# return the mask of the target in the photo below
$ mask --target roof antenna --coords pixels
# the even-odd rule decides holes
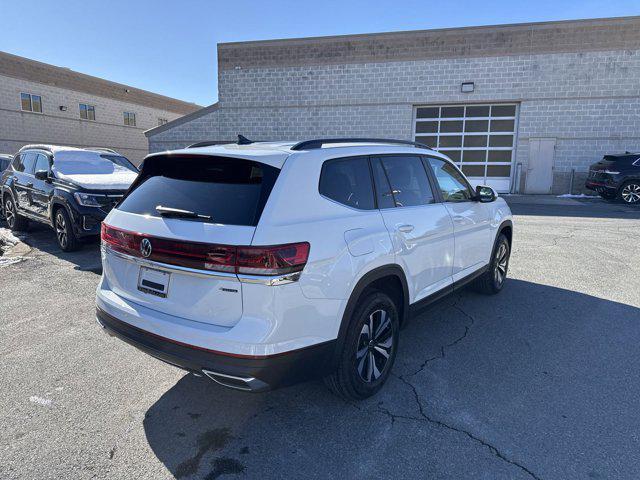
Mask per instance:
[[[237,144],[240,145],[248,145],[253,143],[254,142],[250,140],[244,136],[240,134],[239,133]]]

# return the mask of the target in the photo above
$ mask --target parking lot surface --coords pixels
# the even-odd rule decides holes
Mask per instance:
[[[319,381],[262,394],[248,394],[230,390],[166,365],[103,333],[94,320],[94,292],[101,272],[98,245],[94,242],[75,254],[62,254],[56,246],[52,232],[41,226],[22,237],[32,248],[21,261],[0,266],[0,479],[94,479],[295,478],[640,479],[640,210],[592,200],[548,203],[514,199],[510,201],[516,217],[510,279],[501,294],[487,298],[465,289],[437,303],[402,332],[399,353],[391,380],[377,396],[361,403],[347,403],[331,395]]]

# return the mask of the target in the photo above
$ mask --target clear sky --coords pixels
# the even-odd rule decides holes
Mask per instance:
[[[524,1],[502,0],[403,0],[387,1],[365,0],[296,0],[171,0],[0,0],[0,50],[203,105],[214,103],[217,97],[216,44],[222,42],[438,28],[571,19],[640,15],[640,0],[546,0]]]

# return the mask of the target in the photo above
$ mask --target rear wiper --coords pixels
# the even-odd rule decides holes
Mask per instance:
[[[212,216],[198,214],[192,211],[162,206],[163,205],[159,205],[154,208],[161,216],[166,217],[189,218],[199,219],[212,220]]]

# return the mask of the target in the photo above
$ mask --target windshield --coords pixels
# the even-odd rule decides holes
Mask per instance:
[[[56,154],[54,161],[54,170],[64,175],[90,175],[126,173],[138,173],[137,169],[126,157],[115,154],[104,154],[96,152],[76,151],[69,151]]]

